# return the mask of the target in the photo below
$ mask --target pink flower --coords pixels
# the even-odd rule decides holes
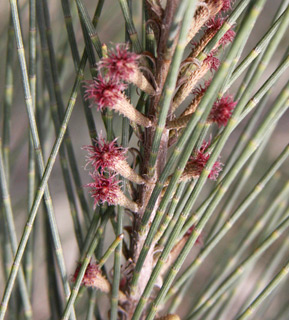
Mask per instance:
[[[92,80],[86,81],[85,89],[86,88],[84,98],[90,100],[98,106],[98,109],[102,111],[105,107],[109,107],[115,111],[118,112],[139,125],[146,127],[152,126],[152,123],[150,119],[134,108],[122,92],[127,86],[123,83],[119,83],[115,78],[110,79],[104,78],[100,75]]]
[[[233,97],[230,95],[226,95],[228,96],[223,96],[222,98],[217,100],[214,104],[212,109],[209,115],[208,120],[215,123],[220,127],[222,126],[226,126],[227,123],[232,114],[232,112],[235,107],[237,103],[237,102],[233,101]]]
[[[206,91],[208,88],[211,82],[211,80],[208,80],[204,82],[203,87],[201,84],[197,87],[193,89],[192,94],[197,95],[195,96],[202,95],[206,92]]]
[[[116,139],[111,142],[106,142],[104,138],[100,137],[99,139],[94,139],[95,145],[88,145],[83,147],[84,150],[88,151],[88,156],[86,157],[87,165],[90,164],[93,166],[95,173],[99,168],[101,173],[103,173],[105,168],[108,168],[114,170],[115,166],[118,161],[127,159],[125,158],[126,149],[123,148],[116,145]]]
[[[208,64],[209,67],[211,71],[215,70],[215,71],[219,68],[220,64],[220,60],[216,57],[213,55],[217,52],[212,51],[210,54],[209,53],[206,59],[204,59],[203,63]]]
[[[229,29],[219,41],[219,43],[222,47],[226,46],[226,45],[234,40],[235,36],[236,35],[234,30],[232,28],[230,29]]]
[[[120,192],[120,188],[119,185],[120,181],[116,180],[115,177],[117,175],[110,175],[107,177],[98,173],[99,172],[93,172],[95,173],[90,173],[91,176],[93,180],[94,181],[84,186],[90,188],[90,192],[91,196],[94,200],[94,208],[98,205],[106,202],[110,205],[114,205],[118,203],[118,197]]]
[[[231,8],[231,2],[233,1],[229,0],[223,0],[223,5],[221,11],[225,11],[223,12],[230,10]]]
[[[99,69],[105,68],[107,69],[110,77],[127,81],[129,81],[130,78],[135,72],[138,67],[138,59],[141,57],[137,54],[129,51],[128,44],[119,44],[115,46],[115,50],[110,50],[107,58],[102,58],[99,64]]]
[[[194,152],[194,153],[190,158],[187,164],[186,168],[193,172],[195,176],[200,176],[208,161],[210,157],[210,153],[206,151],[210,144],[210,143],[204,141],[200,149]],[[212,180],[216,180],[219,174],[219,173],[222,169],[222,164],[220,161],[216,161],[213,166],[208,177],[208,178]]]
[[[214,17],[216,18],[209,19],[209,20],[206,24],[207,28],[216,32],[220,29],[223,24],[225,20],[225,18],[221,17]],[[223,46],[223,47],[227,45],[228,43],[232,42],[235,36],[235,33],[233,29],[229,29],[219,41],[219,45]]]
[[[126,88],[126,84],[120,83],[115,79],[104,78],[100,75],[92,80],[86,81],[86,85],[84,87],[86,88],[84,96],[86,100],[88,99],[99,107],[97,108],[102,111],[106,107],[112,107],[119,102],[119,100],[123,99],[122,91]]]
[[[84,276],[82,280],[82,285],[87,286],[93,286],[95,279],[101,274],[99,268],[97,264],[95,264],[89,263],[86,269]],[[76,269],[74,274],[72,277],[72,282],[75,282],[79,273],[81,265],[79,264]]]
[[[217,31],[221,28],[222,24],[223,26],[224,18],[222,17],[214,17],[216,18],[212,18],[207,21],[206,26],[209,29]]]

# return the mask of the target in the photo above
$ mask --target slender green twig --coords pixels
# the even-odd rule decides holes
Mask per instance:
[[[90,19],[89,15],[86,8],[83,3],[82,0],[75,0],[76,4],[80,14],[81,18],[83,21],[87,29],[90,39],[94,46],[99,57],[103,56],[102,55],[101,42],[96,31],[94,26]]]
[[[209,233],[210,237],[212,237],[221,224],[225,221],[226,217],[229,215],[237,200],[243,188],[247,183],[265,148],[269,139],[270,139],[273,129],[266,134],[262,143],[262,144],[249,161],[248,165],[243,169],[243,174],[240,178],[237,184],[234,185],[228,196],[227,200],[221,209],[219,214],[212,228]],[[244,131],[242,137],[246,131]]]
[[[137,53],[141,53],[142,51],[142,47],[138,37],[138,35],[134,25],[129,7],[127,0],[119,0],[119,1],[122,11],[126,24],[127,31],[134,48]]]
[[[277,289],[278,285],[286,278],[289,272],[289,261],[287,261],[287,262],[282,269],[274,278],[256,298],[244,312],[238,316],[237,316],[236,320],[243,320],[249,318],[252,314],[258,308],[260,304],[262,304],[265,299],[271,294],[273,294],[273,291]]]
[[[14,30],[12,18],[11,13],[9,13],[9,22],[7,40],[7,48],[6,55],[4,88],[3,99],[3,113],[2,117],[3,121],[2,126],[2,131],[3,143],[1,153],[3,150],[3,159],[5,171],[7,179],[8,189],[10,182],[10,172],[11,160],[10,151],[11,119],[11,110],[13,102],[14,82],[14,74],[13,70],[14,62],[15,51],[14,46]],[[4,213],[3,205],[1,200],[1,212],[0,216],[3,223],[0,224],[3,226],[3,237],[1,242],[2,246],[3,254],[2,256],[3,260],[3,268],[5,280],[8,277],[12,263],[12,258],[11,247],[9,239],[9,233],[7,229],[3,212]],[[11,301],[9,308],[11,318],[16,317],[16,292],[14,292]]]
[[[121,242],[124,236],[123,234],[119,234],[115,240],[114,240],[106,251],[101,258],[98,263],[99,268],[100,268],[105,264],[107,260],[110,256],[115,250],[116,248]]]
[[[103,229],[107,222],[109,218],[108,214],[106,214],[101,224],[97,230],[96,234],[91,242],[87,251],[85,254],[84,258],[81,262],[81,264],[74,286],[72,290],[69,298],[67,302],[61,319],[63,320],[68,319],[70,313],[73,306],[79,290],[84,275],[88,265],[95,250],[100,238],[102,233],[103,233]]]
[[[53,245],[52,238],[49,226],[48,215],[46,214],[44,218],[44,231],[46,243],[46,252],[47,264],[46,268],[47,276],[47,283],[48,281],[47,287],[48,291],[49,303],[51,315],[58,319],[61,317],[61,313],[63,309],[61,295],[61,291],[59,285],[58,278],[56,272],[56,263],[53,252],[54,250]],[[43,206],[44,211],[47,209]]]
[[[242,83],[236,96],[236,99],[239,99],[244,92],[248,85],[254,73],[255,69],[259,66],[260,71],[263,71],[266,67],[267,62],[260,64],[260,59],[264,57],[261,55],[265,49],[268,59],[265,59],[268,61],[277,47],[278,42],[280,41],[288,25],[288,15],[289,9],[287,8],[276,20],[255,47],[246,57],[239,65],[234,71],[230,80],[226,86],[223,90],[225,93],[231,85],[239,78],[241,74],[251,63],[254,59],[258,58],[250,68],[245,78]],[[281,4],[278,12],[283,11],[285,6],[283,1]],[[274,39],[273,43],[270,41]]]
[[[36,2],[32,0],[29,3],[29,84],[31,89],[32,103],[35,111],[36,101],[36,37]],[[29,144],[28,183],[28,215],[29,213],[33,202],[35,191],[35,155],[33,147],[33,141],[29,131]],[[33,268],[33,251],[34,237],[32,236],[27,245],[24,262],[25,274],[27,284],[30,296],[31,296],[32,292]]]
[[[50,37],[47,37],[47,28],[50,29],[50,27],[44,25],[45,21],[49,17],[44,18],[44,11],[45,11],[41,3],[38,1],[37,7],[38,23],[41,42],[41,47],[43,54],[43,60],[45,79],[49,94],[50,102],[50,107],[56,135],[59,131],[60,126],[59,123],[59,116],[57,110],[62,109],[62,99],[59,98],[60,93],[59,88],[57,72],[55,64],[55,59]],[[67,165],[68,160],[71,164],[72,159],[74,159],[73,164],[74,166],[76,161],[73,150],[66,157],[64,146],[61,146],[59,151],[61,167],[69,203],[76,236],[79,248],[81,248],[82,242],[82,235],[78,209],[76,204],[74,192],[72,187],[72,183]],[[71,146],[70,140],[67,135],[65,139],[67,149],[69,149],[68,145]],[[85,216],[88,224],[89,218],[88,211],[85,211]],[[79,174],[74,173],[73,176],[79,176]],[[77,177],[76,182],[77,180],[80,186],[81,184]],[[50,39],[50,47],[48,44],[48,39]],[[58,100],[56,100],[56,96],[58,96]],[[45,1],[42,3],[46,5]],[[45,28],[46,30],[46,37],[45,34]],[[50,72],[51,68],[53,72]],[[81,194],[83,197],[83,192]],[[86,206],[88,208],[87,203]]]
[[[208,298],[229,273],[243,255],[246,250],[258,236],[260,232],[264,227],[269,218],[273,215],[277,213],[278,207],[282,206],[283,201],[284,197],[288,196],[289,184],[287,183],[282,189],[279,196],[275,200],[253,225],[244,237],[239,242],[239,250],[235,250],[235,254],[232,254],[226,264],[221,271],[218,277],[214,278],[208,285],[201,296],[194,305],[192,309],[198,308],[202,303],[208,299]],[[212,239],[208,244],[204,250],[204,252],[208,250],[211,251],[212,247],[211,245],[215,246],[218,242],[214,242]],[[202,252],[198,257],[199,261],[204,261],[205,256]],[[231,220],[230,218],[224,225],[225,229],[230,224]],[[214,240],[218,239],[218,234],[214,239]],[[219,232],[222,233],[223,229]]]
[[[182,287],[181,291],[174,299],[171,305],[170,310],[171,312],[175,311],[181,301],[187,290],[190,286],[193,279],[192,272],[188,278],[186,270],[190,269],[190,271],[193,264],[195,268],[199,267],[202,262],[208,254],[202,255],[206,252],[210,253],[213,248],[209,249],[211,241],[215,244],[219,243],[212,240],[215,240],[214,235],[211,230],[207,233],[210,237],[205,247],[190,266],[190,267],[185,270],[182,275],[169,290],[165,300],[169,299],[172,293],[176,291],[179,287],[181,282]],[[250,164],[250,168],[247,167],[245,173],[250,172],[251,168],[258,159],[266,144],[267,143],[263,143],[262,148],[258,149],[254,155],[254,159],[251,159]],[[219,222],[220,224],[226,218],[222,215],[222,220],[215,222],[214,221],[214,225]],[[229,231],[233,227],[232,220],[227,221],[230,226]],[[248,176],[247,173],[244,177],[244,181],[247,181]],[[220,270],[224,273],[224,266],[220,266]],[[231,218],[235,217],[236,211],[234,212]],[[272,169],[272,173],[273,175],[276,168]],[[246,207],[244,207],[242,212],[244,212]],[[251,203],[255,197],[252,197]],[[185,232],[188,228],[184,228]],[[182,281],[185,277],[186,281]],[[235,251],[232,251],[232,255],[233,253]],[[227,224],[224,225],[227,226]]]
[[[76,40],[72,22],[72,17],[71,12],[70,5],[68,0],[61,0],[61,2],[66,29],[69,43],[73,60],[75,70],[77,70],[80,62],[80,59]]]
[[[17,248],[18,241],[16,236],[16,232],[13,215],[11,202],[7,181],[5,175],[5,171],[3,158],[2,153],[2,141],[0,138],[0,167],[1,187],[2,199],[4,208],[4,212],[7,223],[8,230],[10,239],[10,242],[13,254],[15,255]],[[30,320],[32,317],[32,309],[29,297],[29,294],[26,283],[24,273],[22,266],[20,266],[18,279],[20,292],[24,308],[25,318]]]
[[[180,206],[179,202],[184,190],[186,186],[186,182],[181,182],[178,187],[177,191],[172,199],[171,204],[167,213],[163,219],[163,220],[155,236],[154,241],[155,242],[159,242],[160,246],[164,244],[167,239],[168,236],[166,234],[170,235],[170,231],[168,231],[172,229],[169,226],[172,220],[178,219],[174,217],[176,216],[176,208]],[[182,198],[182,202],[183,200],[185,196],[183,196]],[[190,186],[186,189],[188,189],[192,186]],[[184,194],[187,194],[187,190],[186,193]]]
[[[19,18],[17,3],[15,0],[11,0],[10,2],[13,21],[15,32],[16,43],[19,61],[21,67],[23,84],[26,104],[32,138],[33,138],[33,143],[36,155],[37,163],[40,175],[42,175],[44,171],[44,165],[35,118],[34,116],[32,100],[28,77],[23,43]],[[24,251],[31,232],[33,223],[35,219],[40,201],[38,203],[34,201],[34,204],[32,208],[19,244],[17,252],[15,256],[13,266],[10,273],[3,296],[0,308],[0,319],[4,318],[11,293]],[[48,209],[49,221],[51,224],[51,229],[53,233],[53,240],[55,244],[56,253],[66,296],[68,296],[70,291],[69,285],[67,280],[64,260],[61,248],[60,238],[56,226],[55,219],[50,194],[48,188],[45,188],[47,181],[44,186],[38,190],[38,194],[43,194],[45,191],[45,203]],[[74,318],[74,311],[72,314],[72,318]]]
[[[272,259],[268,267],[264,272],[258,281],[256,287],[254,287],[254,288],[250,294],[249,298],[247,299],[245,304],[243,304],[247,307],[242,306],[239,311],[246,310],[250,304],[249,301],[252,301],[253,296],[255,296],[261,289],[262,288],[266,287],[266,281],[268,281],[268,278],[272,277],[272,273],[276,270],[282,261],[288,249],[289,241],[289,237],[287,236],[285,240],[282,244],[280,248],[276,253]]]
[[[249,256],[238,265],[237,267],[226,279],[214,292],[209,299],[211,300],[216,298],[221,294],[225,292],[230,285],[239,277],[243,274],[246,268],[251,262],[260,257],[263,252],[268,249],[269,246],[276,241],[289,226],[289,217],[288,215],[289,211],[287,210],[286,220],[285,218],[278,226],[254,251],[254,253]],[[208,301],[205,301],[202,305],[187,317],[186,320],[192,319],[201,313],[206,305],[208,305]]]

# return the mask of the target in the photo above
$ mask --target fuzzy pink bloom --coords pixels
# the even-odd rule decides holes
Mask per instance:
[[[221,10],[225,12],[226,11],[230,10],[231,9],[231,5],[233,1],[231,0],[223,0],[223,5]]]
[[[237,102],[234,101],[232,96],[230,95],[226,95],[228,96],[224,96],[220,99],[219,99],[215,102],[211,111],[208,118],[210,122],[211,121],[215,123],[220,127],[222,126],[226,126],[227,123],[232,114],[232,112],[235,107],[237,103]]]
[[[126,88],[126,84],[120,83],[115,79],[104,78],[100,75],[92,80],[85,81],[85,94],[84,96],[86,100],[90,100],[93,103],[97,105],[99,110],[102,111],[106,107],[112,107],[117,104],[119,100],[123,98],[121,91],[122,91]]]
[[[220,38],[219,44],[224,47],[225,46],[229,43],[230,43],[234,40],[235,36],[236,35],[234,30],[232,28],[228,30],[221,39]]]
[[[123,80],[128,81],[129,79],[135,72],[138,67],[138,59],[141,57],[137,54],[129,51],[129,46],[126,44],[117,44],[114,51],[113,49],[108,52],[108,58],[102,58],[99,64],[99,69],[105,68],[107,69],[110,77]]]
[[[117,138],[111,142],[106,142],[104,138],[100,137],[99,139],[94,139],[95,145],[88,145],[83,147],[84,150],[88,151],[88,156],[86,157],[87,165],[91,164],[96,172],[99,168],[101,173],[104,173],[105,168],[114,169],[117,162],[121,160],[126,160],[125,154],[127,150],[123,148],[118,146],[116,142]]]
[[[210,153],[206,151],[210,144],[209,142],[204,141],[200,149],[194,152],[194,153],[190,158],[188,162],[187,166],[193,169],[196,175],[201,175],[201,174],[207,163],[210,157]],[[208,176],[208,178],[212,180],[216,180],[219,174],[219,173],[222,169],[222,164],[221,162],[217,160],[214,164]]]
[[[110,175],[107,177],[98,173],[99,172],[93,172],[95,173],[90,173],[91,176],[93,180],[94,181],[84,186],[90,188],[90,192],[91,196],[94,200],[94,208],[98,205],[106,202],[110,205],[114,205],[118,203],[118,195],[120,191],[120,187],[119,185],[120,181],[116,180],[115,177],[117,175]]]
[[[225,19],[222,17],[217,17],[209,19],[206,23],[206,27],[209,29],[214,29],[212,30],[218,31],[220,29],[223,24]]]
[[[203,85],[199,84],[201,85],[197,85],[199,86],[193,89],[192,94],[197,96],[198,95],[203,95],[205,93],[209,86],[211,82],[211,80],[206,80],[208,81],[205,81]]]
[[[99,275],[101,274],[99,268],[97,264],[95,264],[89,263],[87,267],[81,284],[85,286],[93,286],[95,279]],[[72,282],[75,282],[79,273],[81,265],[79,264],[76,269],[73,276],[72,277]]]
[[[220,64],[220,60],[216,57],[213,55],[217,52],[211,52],[203,62],[203,63],[208,64],[211,71],[212,71],[216,70],[215,71],[219,68]]]
[[[216,18],[209,19],[209,20],[206,24],[207,28],[210,29],[217,31],[220,29],[226,19],[222,17],[214,17]],[[219,45],[223,46],[223,47],[227,45],[228,43],[232,42],[235,36],[235,33],[233,29],[229,29],[219,41]]]

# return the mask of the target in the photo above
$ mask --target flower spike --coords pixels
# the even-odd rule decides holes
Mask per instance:
[[[195,151],[188,161],[182,174],[180,178],[180,181],[186,181],[199,178],[199,177],[204,169],[210,157],[210,153],[207,150],[210,144],[210,142],[208,142],[204,141],[200,149]],[[223,165],[218,159],[214,164],[208,176],[208,178],[212,180],[216,180],[218,176],[220,171],[222,171],[222,167]],[[170,181],[171,177],[170,175],[164,185],[167,186]]]
[[[201,174],[207,163],[210,157],[210,153],[206,151],[210,144],[209,142],[204,141],[200,149],[194,152],[194,153],[190,158],[186,166],[181,179],[185,180],[193,178],[198,178]],[[216,180],[219,174],[219,173],[222,169],[222,164],[220,161],[216,161],[213,166],[208,176],[208,178],[212,180]]]
[[[107,279],[105,279],[102,275],[101,271],[96,263],[89,263],[86,269],[84,276],[82,280],[82,285],[86,286],[87,287],[93,287],[105,293],[109,293],[111,291],[111,287],[110,284]],[[76,269],[73,276],[72,277],[72,282],[75,282],[79,273],[79,272],[81,265],[79,264]]]
[[[129,180],[138,184],[143,184],[148,182],[135,172],[126,161],[125,153],[127,152],[127,149],[117,146],[116,139],[111,142],[106,142],[104,138],[100,137],[99,139],[94,139],[95,145],[88,145],[83,147],[84,150],[88,151],[87,161],[87,165],[91,164],[94,169],[94,172],[100,171],[102,174],[106,168],[117,173],[121,175]]]
[[[87,80],[85,86],[86,90],[85,95],[85,99],[89,99],[92,103],[97,105],[99,110],[102,111],[106,106],[118,112],[139,125],[146,127],[152,126],[152,122],[146,117],[132,106],[125,96],[122,92],[126,87],[126,85],[117,81],[116,79],[105,78],[100,75],[92,80]]]
[[[84,186],[90,188],[90,192],[91,196],[94,200],[94,209],[98,205],[106,202],[110,205],[119,205],[129,209],[133,212],[139,212],[139,206],[134,202],[127,198],[123,193],[120,188],[120,181],[116,180],[116,175],[110,175],[107,177],[96,172],[90,174],[93,180],[94,181]]]
[[[224,126],[226,126],[228,121],[232,114],[232,112],[235,107],[237,103],[237,102],[234,101],[232,96],[230,94],[219,99],[215,102],[211,111],[208,118],[208,121],[216,123],[219,127]]]
[[[110,142],[106,142],[104,138],[100,137],[99,139],[93,139],[94,145],[86,145],[81,148],[85,150],[89,153],[86,157],[86,162],[87,162],[86,166],[90,164],[94,169],[94,171],[100,170],[102,174],[106,168],[114,169],[116,161],[123,161],[127,158],[125,156],[127,149],[117,146],[116,142],[117,138]]]
[[[108,57],[102,58],[98,65],[100,70],[104,68],[109,71],[108,72],[109,77],[118,80],[122,80],[133,83],[139,88],[145,92],[151,95],[155,95],[155,90],[141,72],[138,67],[138,60],[140,59],[140,55],[129,51],[129,46],[126,44],[119,44],[115,46],[115,50],[109,50]]]

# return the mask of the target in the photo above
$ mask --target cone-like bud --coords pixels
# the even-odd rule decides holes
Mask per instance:
[[[197,42],[193,42],[193,49],[192,51],[186,60],[189,58],[190,59],[196,58],[199,54],[205,47],[211,39],[212,39],[223,24],[225,20],[223,17],[214,17],[216,18],[209,19],[207,23],[206,24],[206,29],[204,32],[204,34],[201,39]],[[227,45],[228,43],[232,42],[235,36],[235,33],[231,27],[224,35],[219,41],[216,47],[222,46],[223,47]]]
[[[87,267],[84,275],[81,284],[87,287],[91,287],[101,291],[101,292],[109,294],[111,291],[111,285],[109,281],[103,276],[100,269],[99,268],[98,264],[94,263],[89,263]],[[72,277],[72,282],[75,282],[79,273],[81,266],[79,263]],[[126,295],[121,291],[119,291],[119,298],[120,302],[125,302],[126,300]]]
[[[125,84],[118,82],[115,78],[110,79],[109,77],[104,78],[99,74],[98,78],[94,78],[93,80],[86,81],[86,86],[85,99],[89,99],[92,103],[96,104],[99,110],[103,110],[106,106],[110,108],[117,112],[118,112],[139,125],[146,127],[152,126],[152,122],[146,117],[132,106],[125,96],[122,92],[126,87]]]
[[[189,43],[207,21],[212,18],[223,8],[224,2],[223,0],[207,0],[202,3],[196,11],[195,13],[193,22],[187,36],[187,43]]]
[[[190,158],[181,176],[180,181],[187,181],[189,180],[198,178],[201,174],[207,163],[210,157],[210,153],[206,151],[210,144],[210,143],[204,141],[200,149],[194,152],[192,156]],[[220,161],[216,161],[213,166],[208,177],[208,178],[212,180],[216,180],[219,174],[219,173],[222,169],[222,164]],[[166,186],[170,183],[171,175],[167,180],[164,185]]]
[[[104,138],[100,137],[99,139],[94,139],[94,145],[88,145],[83,147],[84,150],[88,151],[88,156],[86,157],[87,165],[91,164],[96,173],[99,169],[102,174],[106,169],[118,173],[129,180],[138,184],[143,184],[148,182],[144,179],[133,170],[127,162],[125,155],[127,150],[117,145],[116,139],[111,142],[106,142]]]
[[[182,180],[188,180],[194,178],[198,178],[202,172],[206,165],[210,157],[210,153],[206,151],[210,144],[210,143],[204,141],[200,149],[194,152],[192,156],[190,158],[186,166],[182,176]],[[208,174],[208,178],[212,180],[216,180],[219,174],[219,173],[222,169],[222,164],[220,161],[216,161],[213,166],[209,175]]]
[[[129,46],[126,44],[117,44],[114,50],[109,50],[107,58],[102,58],[98,64],[100,69],[105,68],[108,72],[109,77],[118,80],[123,80],[135,84],[139,88],[145,92],[151,95],[156,94],[154,89],[139,69],[138,64],[139,58],[140,60],[140,55],[129,51]]]
[[[230,118],[235,107],[237,103],[233,99],[232,95],[226,95],[221,98],[216,100],[210,113],[208,117],[208,123],[216,123],[219,127],[226,126],[228,121]],[[195,97],[192,102],[182,115],[177,119],[168,122],[166,127],[169,129],[180,129],[186,127],[191,118],[192,114],[200,101],[204,93],[202,93]],[[187,111],[191,111],[190,115]]]
[[[108,203],[110,205],[119,205],[124,207],[134,212],[138,212],[139,210],[138,204],[134,202],[126,197],[121,190],[119,185],[120,181],[116,180],[115,175],[111,175],[107,176],[102,175],[97,172],[90,174],[93,180],[93,182],[84,186],[90,188],[90,192],[91,196],[94,200],[94,208],[100,204]]]
[[[234,101],[232,96],[230,95],[226,95],[228,96],[224,96],[216,101],[214,104],[212,109],[209,115],[208,120],[210,122],[216,123],[219,127],[224,126],[226,126],[228,121],[230,118],[235,107],[237,103],[237,102]]]
[[[194,94],[194,97],[191,103],[190,104],[181,115],[181,117],[190,114],[192,114],[196,109],[204,95],[211,82],[211,80],[207,80],[209,81],[205,81],[204,86],[200,85],[194,89],[193,88],[192,94]]]
[[[89,263],[86,269],[84,276],[82,280],[82,285],[95,288],[105,293],[109,293],[111,289],[110,283],[109,282],[106,278],[102,276],[101,270],[99,268],[97,264],[93,263]],[[79,273],[81,265],[79,264],[76,269],[74,274],[71,281],[75,282]]]
[[[174,97],[171,109],[171,112],[174,112],[180,105],[188,96],[191,92],[195,86],[205,75],[209,70],[213,70],[217,68],[219,65],[219,60],[215,57],[211,55],[209,55],[203,62],[202,66],[191,73],[184,83],[181,85]]]

